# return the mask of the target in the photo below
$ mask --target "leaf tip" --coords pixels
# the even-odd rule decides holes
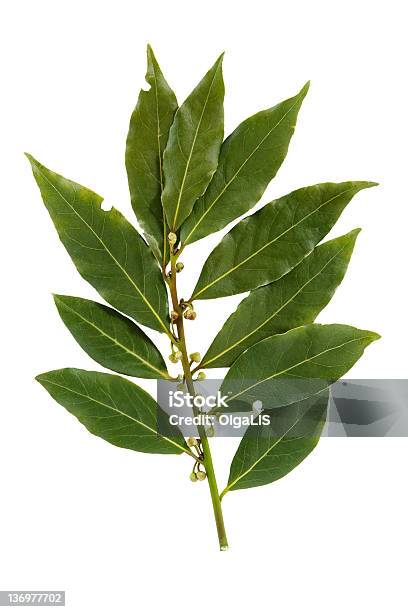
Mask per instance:
[[[311,83],[311,82],[312,81],[308,80],[301,89],[299,93],[299,95],[303,98],[305,97],[309,90]]]
[[[225,51],[223,51],[218,57],[216,60],[215,65],[216,66],[218,67],[220,64],[220,66],[222,65],[225,53]]]
[[[370,181],[366,181],[365,184],[365,188],[369,188],[379,186],[379,184],[378,182]]]
[[[147,43],[146,50],[147,59],[148,63],[149,63],[156,60],[155,55],[152,47],[150,43]]]
[[[58,302],[62,302],[63,296],[60,294],[58,294],[52,293],[53,301],[54,299],[55,304],[58,304]]]
[[[36,165],[37,163],[37,162],[33,156],[29,153],[28,152],[24,152],[25,157],[26,157],[32,166]]]
[[[35,158],[30,153],[24,152],[24,154],[28,160],[31,166],[32,171],[35,177],[45,167]]]
[[[381,339],[381,335],[376,332],[367,330],[365,332],[365,341],[366,341],[365,345],[366,347],[372,343],[380,339]]]
[[[363,229],[359,227],[350,231],[348,235],[353,238],[355,239],[359,235],[362,230]]]

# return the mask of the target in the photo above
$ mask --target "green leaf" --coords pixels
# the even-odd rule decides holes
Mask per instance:
[[[350,326],[337,324],[326,325],[310,324],[262,340],[245,351],[234,363],[225,377],[220,390],[223,395],[228,395],[231,402],[237,399],[252,404],[256,401],[262,401],[264,408],[274,408],[300,401],[318,393],[343,376],[359,359],[368,345],[381,336],[373,332],[359,329]]]
[[[308,82],[297,95],[273,107],[255,114],[241,123],[222,145],[217,169],[206,192],[196,203],[191,215],[182,227],[181,238],[183,244],[191,243],[223,228],[229,223],[246,212],[255,205],[262,196],[268,184],[278,171],[286,155],[295,127],[298,113],[309,86]]]
[[[215,338],[200,364],[201,368],[229,367],[244,350],[263,339],[302,325],[313,322],[318,313],[327,305],[344,276],[354,247],[355,241],[360,230],[356,229],[345,235],[324,243],[317,247],[295,268],[275,282],[252,291],[239,305],[236,311],[231,315]]]
[[[156,261],[151,251],[132,225],[113,207],[108,213],[101,209],[102,198],[94,192],[51,171],[34,159],[31,155],[27,155],[44,202],[53,221],[61,240],[82,277],[95,287],[102,297],[116,308],[143,324],[154,329],[168,334],[168,312],[166,288]]]
[[[163,154],[168,138],[169,131],[177,108],[177,102],[175,94],[169,86],[162,73],[149,44],[147,50],[147,65],[146,80],[150,87],[148,91],[141,90],[139,96],[137,104],[131,117],[126,145],[126,166],[132,205],[137,218],[144,232],[147,240],[161,265],[165,265],[169,259],[167,237],[167,229],[164,212],[161,201],[161,197],[164,186],[163,165]]]
[[[269,283],[278,279],[298,264],[324,237],[331,229],[345,207],[356,193],[363,189],[376,185],[370,182],[346,182],[342,183],[325,183],[299,189],[277,200],[265,205],[262,209],[238,223],[221,241],[212,252],[205,263],[196,287],[190,300],[215,298],[240,293]]]
[[[36,379],[50,394],[54,399],[72,414],[93,434],[117,446],[141,452],[168,454],[179,454],[184,451],[188,450],[180,431],[176,427],[168,425],[165,435],[157,431],[158,419],[169,422],[165,414],[149,394],[136,385],[125,379],[115,375],[70,368],[41,373]]]
[[[151,340],[135,323],[109,307],[90,300],[71,296],[55,295],[54,299],[60,315],[63,321],[71,333],[83,349],[97,362],[103,366],[117,372],[130,376],[156,379],[160,378],[169,379],[169,374],[162,356]]]
[[[321,434],[326,418],[328,398],[328,390],[322,394],[294,404],[263,412],[261,417],[266,418],[270,421],[264,424],[254,424],[249,426],[242,440],[232,461],[228,483],[221,495],[222,498],[228,491],[265,485],[273,482],[285,476],[302,462],[316,446]]]
[[[222,54],[178,110],[171,128],[167,145],[164,154],[164,166],[165,185],[162,200],[169,226],[172,231],[176,231],[190,213],[197,198],[202,195],[210,181],[217,167],[219,151],[223,137],[223,110],[224,88],[222,73],[222,60]]]

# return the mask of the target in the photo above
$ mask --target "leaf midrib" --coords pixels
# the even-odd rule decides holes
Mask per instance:
[[[222,280],[227,276],[235,271],[252,259],[258,255],[265,249],[281,238],[311,216],[318,212],[322,208],[334,200],[353,190],[353,188],[350,188],[330,198],[321,204],[312,211],[303,217],[297,222],[293,224],[283,232],[270,241],[269,241],[253,253],[246,258],[206,285],[190,298],[190,302],[198,298],[199,295],[206,291],[214,285]]]
[[[237,393],[229,398],[229,402],[235,399],[241,395],[261,384],[267,381],[282,375],[289,372],[295,368],[315,359],[321,356],[334,350],[339,349],[349,344],[357,342],[363,341],[370,338],[370,336],[361,336],[361,337],[346,341],[346,342],[336,345],[330,348],[315,354],[279,372],[273,374],[253,384]]]
[[[248,474],[255,469],[256,465],[257,465],[272,451],[274,447],[278,445],[287,435],[300,421],[305,415],[301,415],[296,420],[292,426],[268,448],[248,469],[235,478],[232,482],[227,485],[220,495],[220,499],[222,499],[226,493],[232,489],[235,485],[238,482]]]
[[[91,326],[104,336],[110,340],[126,352],[135,357],[139,360],[145,365],[153,371],[158,373],[165,379],[170,379],[169,375],[165,372],[160,370],[144,359],[139,355],[124,345],[115,338],[104,332],[103,330],[90,320],[83,316],[77,311],[71,307],[67,305],[64,301],[60,300],[61,304],[75,315]]]
[[[290,298],[260,324],[248,334],[244,336],[211,359],[202,363],[199,367],[205,367],[220,357],[229,352],[257,332],[274,318],[308,286],[312,282],[329,266],[331,262],[339,256],[347,247],[345,244],[333,257],[332,256],[318,272],[299,288],[295,293],[290,296]]]
[[[206,107],[208,102],[209,96],[213,86],[215,78],[218,72],[220,64],[220,60],[219,60],[208,90],[198,124],[197,125],[187,161],[181,185],[180,187],[178,199],[173,219],[173,229],[175,229],[181,201],[181,199],[188,171],[190,165],[198,134],[202,121]]]
[[[159,164],[160,188],[160,202],[161,200],[161,195],[163,191],[163,179],[162,156],[160,141],[160,126],[159,103],[158,97],[157,78],[155,62],[154,62],[151,51],[149,49],[150,60],[152,65],[153,73],[153,79],[155,96],[156,118],[157,128],[156,132],[158,152]],[[163,269],[166,265],[167,248],[166,231],[166,222],[165,213],[162,205],[163,238],[163,258],[162,263]]]
[[[141,421],[127,414],[112,406],[94,398],[91,396],[84,394],[65,386],[45,378],[37,377],[40,381],[43,380],[47,383],[70,392],[84,398],[101,405],[131,420],[155,434],[157,436],[159,436],[176,447],[180,449],[184,452],[187,450],[182,446],[160,433]]]
[[[109,249],[103,240],[87,222],[77,211],[53,183],[48,178],[42,171],[40,167],[35,163],[37,170],[46,182],[51,186],[61,199],[65,201],[66,203],[77,216],[88,228],[98,240],[131,284],[135,288],[142,299],[159,322],[168,336],[169,334],[168,329],[159,315],[144,295],[132,278],[122,266]]]
[[[240,166],[236,172],[232,177],[226,184],[219,194],[205,211],[197,222],[192,229],[182,244],[186,245],[189,243],[189,239],[207,215],[212,209],[216,202],[220,199],[231,184],[237,177],[243,168],[248,162],[264,142],[268,139],[271,134],[280,124],[287,116],[293,109],[297,105],[297,100],[290,108],[262,139]]]

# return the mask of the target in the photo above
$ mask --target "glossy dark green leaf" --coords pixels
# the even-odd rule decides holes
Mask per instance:
[[[133,383],[116,375],[70,368],[41,373],[36,379],[50,394],[54,399],[72,414],[93,434],[117,446],[143,452],[167,454],[179,454],[188,449],[178,428],[168,425],[165,436],[157,428],[158,419],[164,417],[164,413],[150,395]]]
[[[94,192],[51,171],[28,155],[36,181],[40,189],[43,200],[54,223],[60,238],[82,277],[95,287],[104,299],[118,309],[143,324],[159,331],[168,333],[168,310],[166,289],[157,263],[151,251],[142,238],[115,207],[108,212],[101,210],[102,198]]]
[[[223,110],[224,88],[222,73],[222,54],[178,110],[171,128],[167,145],[164,154],[164,166],[165,185],[162,200],[169,227],[175,232],[190,213],[198,197],[202,195],[210,181],[217,167],[219,151],[223,137]]]
[[[234,363],[228,372],[221,386],[221,393],[229,396],[229,402],[237,399],[252,404],[256,401],[261,401],[265,409],[275,408],[300,401],[320,392],[345,374],[359,359],[368,345],[379,338],[379,334],[345,325],[336,324],[328,325],[310,324],[262,340],[246,350]]]
[[[161,265],[168,262],[168,251],[167,232],[164,212],[161,201],[161,197],[164,186],[163,166],[163,154],[168,138],[169,131],[177,108],[177,102],[175,94],[169,86],[162,73],[150,46],[147,46],[147,65],[146,80],[150,87],[148,91],[141,90],[139,96],[137,104],[131,117],[126,145],[126,164],[132,207],[150,245]]]
[[[240,293],[269,283],[278,279],[294,267],[320,242],[333,226],[346,206],[355,194],[361,190],[376,185],[369,182],[347,182],[343,183],[325,183],[300,189],[266,205],[262,209],[238,223],[222,240],[212,252],[206,261],[191,299],[208,299]]]
[[[324,243],[317,247],[295,268],[275,282],[252,291],[239,305],[236,311],[231,315],[215,338],[203,359],[200,367],[206,368],[229,367],[244,350],[263,339],[312,322],[321,310],[327,305],[344,276],[353,250],[356,238],[360,230],[356,229],[345,235]]]
[[[162,356],[148,336],[132,321],[111,308],[93,301],[81,298],[61,295],[55,295],[54,299],[60,315],[63,321],[80,346],[97,362],[103,366],[117,372],[130,376],[146,378],[170,378]]]
[[[223,144],[221,148],[218,167],[206,192],[197,202],[190,216],[182,227],[181,238],[183,244],[191,243],[225,227],[229,223],[252,208],[262,196],[268,184],[278,171],[286,155],[290,141],[294,131],[299,110],[309,87],[308,82],[297,95],[269,109],[260,112],[243,121]]]
[[[273,482],[285,476],[302,462],[315,447],[320,437],[326,418],[328,398],[328,391],[324,391],[321,395],[315,396],[294,404],[263,412],[262,417],[268,419],[267,423],[250,425],[244,435],[231,464],[228,484],[222,493],[223,497],[228,491],[265,485]]]

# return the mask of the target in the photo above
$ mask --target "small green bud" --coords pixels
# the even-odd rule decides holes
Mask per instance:
[[[198,471],[196,475],[196,478],[200,481],[202,481],[206,479],[206,473],[202,471]]]
[[[171,232],[168,235],[168,241],[171,246],[173,246],[177,241],[177,235],[175,233]]]
[[[199,363],[201,360],[201,356],[199,352],[195,352],[190,354],[190,360],[193,362]]]
[[[173,354],[175,355],[176,361],[180,361],[182,357],[182,355],[181,351],[177,351]]]
[[[206,379],[206,374],[203,372],[199,372],[197,376],[197,380],[202,380]]]
[[[184,264],[181,262],[177,262],[176,265],[176,272],[181,272],[184,268]]]
[[[177,356],[176,358],[176,353],[171,353],[168,358],[172,363],[177,363],[178,361]]]
[[[198,444],[197,440],[193,437],[189,437],[187,440],[187,444],[189,447],[193,447],[198,445]]]
[[[178,319],[179,316],[177,312],[175,311],[171,311],[171,321],[174,322]]]
[[[190,475],[190,479],[192,482],[196,482],[197,480],[197,476],[195,472],[193,471]]]

